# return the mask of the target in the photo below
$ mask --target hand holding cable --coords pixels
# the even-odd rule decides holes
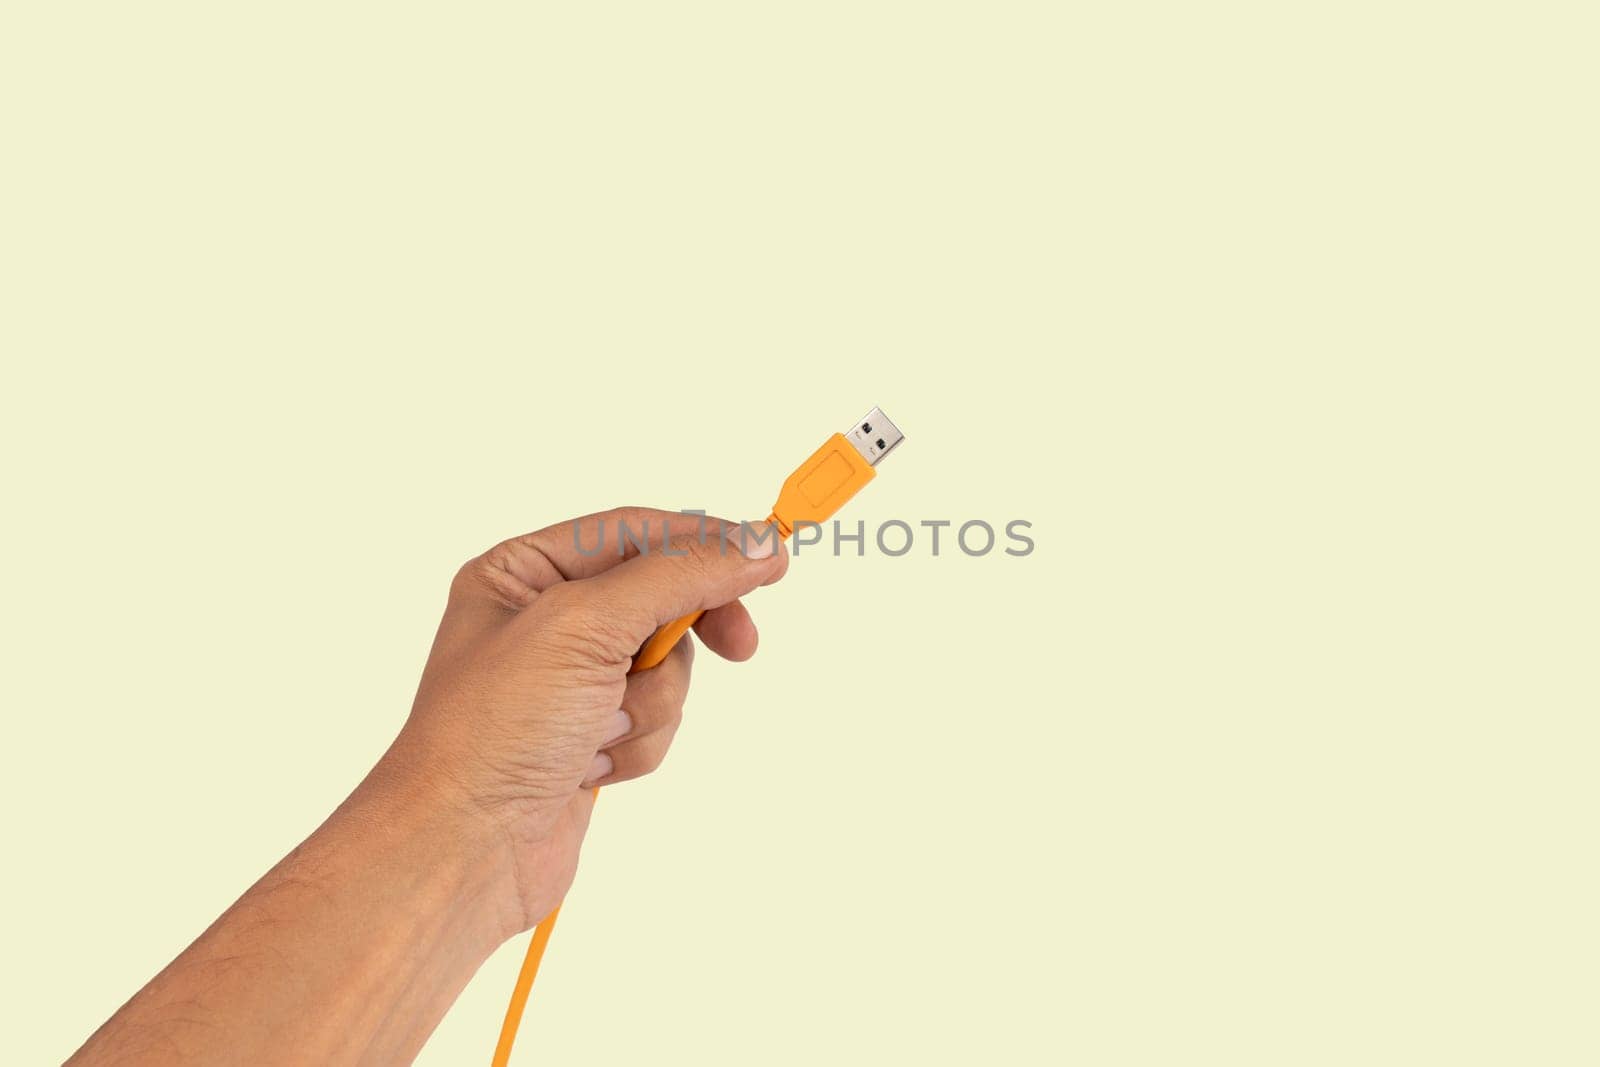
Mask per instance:
[[[758,638],[739,597],[784,575],[788,562],[781,540],[804,523],[822,523],[873,477],[875,467],[903,438],[875,408],[844,434],[834,434],[788,477],[761,532],[680,513],[625,509],[566,523],[502,543],[462,567],[455,580],[409,719],[393,744],[346,801],[87,1041],[70,1064],[409,1063],[479,965],[507,938],[539,921],[494,1057],[503,1065],[561,898],[572,881],[596,786],[647,774],[661,762],[681,716],[692,652],[679,638],[693,625],[706,645],[731,660],[749,658]],[[648,552],[621,536],[620,524],[647,534]]]
[[[693,655],[692,642],[678,643],[656,670],[629,675],[635,651],[661,624],[693,611],[702,642],[726,659],[745,660],[755,653],[758,632],[739,597],[784,575],[788,554],[775,537],[747,535],[744,527],[718,519],[644,509],[619,509],[506,541],[465,565],[457,575],[414,708],[393,752],[459,795],[464,810],[479,811],[505,834],[517,874],[515,915],[518,930],[531,926],[557,904],[572,879],[591,804],[590,789],[638,777],[660,766],[681,718]]]
[[[788,557],[774,538],[750,539],[750,556],[741,555],[739,537],[702,537],[699,516],[624,508],[506,541],[466,564],[457,575],[409,719],[387,752],[342,806],[84,1043],[71,1065],[409,1063],[472,974],[501,943],[552,912],[573,879],[595,787],[643,775],[661,763],[680,717],[690,671],[691,643],[679,644],[659,669],[628,677],[634,653],[658,626],[686,613],[703,612],[696,628],[706,646],[730,659],[746,659],[756,650],[756,629],[737,598],[782,576]],[[618,522],[650,531],[650,553],[617,542]]]
[[[761,542],[764,535],[779,543],[803,524],[818,525],[829,518],[875,476],[875,466],[903,441],[903,434],[876,406],[846,432],[833,435],[785,479],[764,530],[753,534],[747,525],[738,531],[742,551],[752,556],[751,541]],[[537,924],[513,990],[490,1066],[507,1067],[531,988],[560,912],[559,903]],[[683,634],[701,622],[704,610],[690,611],[658,629],[634,658],[631,673],[649,672],[671,658]]]

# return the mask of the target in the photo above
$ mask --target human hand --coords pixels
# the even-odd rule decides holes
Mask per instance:
[[[632,655],[661,624],[705,608],[695,628],[706,645],[729,659],[746,659],[756,650],[756,630],[738,597],[783,575],[787,560],[778,537],[722,539],[729,524],[676,513],[621,508],[504,542],[462,567],[456,579],[409,718],[393,745],[342,805],[84,1043],[73,1064],[408,1063],[473,973],[505,939],[537,922],[558,904],[572,880],[595,786],[638,777],[660,764],[680,720],[693,644],[685,639],[658,666],[629,677]],[[618,519],[647,532],[649,553],[618,552]]]
[[[660,766],[681,718],[693,656],[693,641],[683,639],[659,666],[629,677],[632,656],[657,628],[682,615],[705,609],[694,629],[707,646],[728,660],[745,660],[755,653],[758,633],[739,596],[782,577],[788,557],[775,533],[753,526],[743,537],[738,525],[681,513],[625,508],[568,522],[501,543],[459,570],[407,724],[375,772],[402,787],[429,791],[503,843],[509,883],[493,891],[515,931],[533,925],[558,903],[572,882],[595,786],[636,778]],[[619,555],[619,520],[632,531],[647,530],[648,555],[627,542]]]

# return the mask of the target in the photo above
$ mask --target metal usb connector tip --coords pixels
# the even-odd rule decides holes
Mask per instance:
[[[898,429],[884,414],[880,408],[874,407],[844,435],[868,463],[875,466],[905,438]]]

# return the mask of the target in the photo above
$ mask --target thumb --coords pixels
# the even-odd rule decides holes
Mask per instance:
[[[754,589],[778,580],[786,572],[788,557],[778,530],[764,522],[733,524],[708,530],[704,537],[694,534],[679,535],[651,552],[634,557],[594,577],[569,584],[580,588],[586,614],[593,623],[592,635],[603,640],[614,639],[618,646],[608,650],[618,657],[631,656],[658,627],[683,616],[728,604]]]

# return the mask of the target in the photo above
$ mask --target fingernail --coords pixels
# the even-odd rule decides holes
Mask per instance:
[[[771,557],[777,549],[779,537],[777,529],[766,522],[757,523],[743,522],[732,536],[741,553],[749,560],[759,560]]]
[[[603,744],[608,744],[622,737],[631,731],[632,727],[631,717],[625,710],[619,709],[610,716]]]
[[[600,780],[610,774],[613,768],[613,762],[611,756],[604,752],[599,752],[593,759],[583,782],[586,784]]]

